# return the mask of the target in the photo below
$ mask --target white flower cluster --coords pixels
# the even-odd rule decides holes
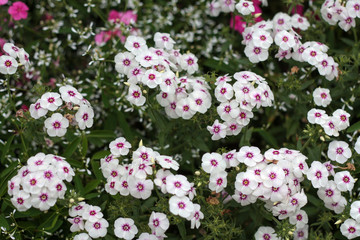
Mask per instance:
[[[100,207],[96,206],[90,205],[84,202],[81,202],[77,205],[72,207],[69,211],[69,216],[72,217],[67,220],[72,224],[70,228],[70,232],[76,232],[86,230],[86,233],[77,234],[74,239],[92,239],[89,237],[95,238],[104,237],[107,233],[107,229],[109,225],[106,219],[103,218],[103,214]]]
[[[273,105],[274,98],[273,93],[264,78],[252,72],[246,71],[234,73],[236,81],[232,86],[229,82],[233,80],[227,75],[219,77],[216,79],[215,97],[221,103],[217,108],[217,113],[224,122],[225,123],[221,123],[216,119],[213,125],[207,127],[208,131],[212,134],[212,140],[218,140],[227,136],[239,134],[243,127],[249,124],[250,120],[254,115],[252,111],[254,108],[269,107]]]
[[[164,213],[156,212],[152,212],[149,221],[148,226],[150,227],[152,234],[147,233],[143,233],[139,236],[138,240],[154,240],[163,239],[157,236],[167,237],[164,234],[170,225],[169,221],[167,217]],[[114,225],[114,230],[116,237],[128,240],[133,239],[138,232],[138,230],[134,222],[131,218],[117,218]]]
[[[241,42],[246,46],[244,51],[246,55],[253,64],[267,59],[269,55],[268,50],[273,42],[279,47],[278,53],[274,56],[280,60],[293,58],[292,59],[301,62],[307,62],[318,69],[319,74],[326,77],[326,79],[331,80],[338,76],[338,65],[331,56],[327,56],[328,47],[322,43],[310,41],[303,43],[300,42],[300,36],[292,28],[299,28],[302,30],[306,30],[309,26],[307,19],[296,14],[291,17],[288,14],[279,12],[275,15],[272,21],[262,21],[257,23],[253,26],[245,28],[244,32],[242,33],[244,40]]]
[[[169,201],[169,207],[172,214],[178,215],[191,221],[191,228],[200,227],[200,221],[203,217],[199,204],[195,204],[191,201],[196,193],[192,183],[190,183],[184,175],[177,174],[175,175],[168,169],[179,170],[179,165],[172,157],[163,155],[152,149],[141,145],[137,150],[133,151],[131,164],[119,164],[119,157],[128,155],[131,145],[125,138],[120,137],[110,143],[111,154],[101,160],[101,169],[104,176],[107,180],[105,190],[112,195],[119,194],[123,196],[128,196],[129,194],[134,197],[140,199],[146,199],[150,197],[155,184],[160,189],[163,194],[171,194]],[[162,168],[154,172],[155,167],[155,162]],[[154,180],[146,178],[156,173]],[[164,233],[155,236],[162,237]]]
[[[118,72],[127,76],[129,88],[127,99],[129,102],[137,106],[144,106],[146,99],[144,96],[140,84],[144,85],[151,89],[159,87],[161,92],[155,97],[160,105],[164,107],[167,115],[172,118],[177,118],[190,119],[196,112],[205,113],[211,105],[211,96],[208,90],[209,86],[203,78],[186,75],[179,77],[177,72],[184,71],[188,74],[192,74],[198,70],[197,58],[191,53],[182,54],[177,50],[173,49],[175,43],[169,34],[157,32],[154,36],[154,40],[156,48],[148,47],[145,40],[141,37],[137,36],[129,36],[125,43],[125,47],[129,52],[118,53],[115,57],[115,67]]]
[[[82,95],[78,90],[71,86],[67,85],[63,86],[59,89],[60,94],[55,92],[47,92],[42,95],[35,103],[30,105],[30,109],[29,109],[31,117],[38,119],[46,115],[50,111],[63,110],[65,107],[69,110],[77,110],[75,117],[75,122],[70,115],[71,122],[69,122],[68,118],[64,116],[58,112],[54,113],[49,117],[45,120],[44,124],[46,129],[49,136],[53,137],[57,136],[60,137],[65,135],[70,123],[78,126],[81,130],[92,127],[93,123],[94,113],[93,109],[90,104]],[[63,100],[66,103],[63,107]]]
[[[22,65],[27,69],[30,67],[29,54],[22,48],[20,48],[11,43],[5,43],[3,46],[3,50],[8,55],[4,55],[0,56],[0,73],[12,75],[16,72],[18,67]],[[15,59],[18,58],[18,61]]]
[[[328,116],[324,110],[312,108],[307,114],[307,118],[310,124],[319,124],[324,130],[327,135],[336,137],[339,136],[339,131],[341,131],[345,129],[350,126],[349,120],[350,114],[345,111],[346,110],[338,109],[333,112],[332,116]]]
[[[63,199],[67,188],[63,180],[70,182],[75,174],[69,163],[62,157],[50,154],[46,155],[43,153],[39,153],[27,159],[27,165],[23,166],[18,172],[19,173],[8,182],[8,194],[12,196],[11,201],[18,211],[25,211],[32,207],[38,208],[42,211],[47,210],[55,204],[58,198]]]
[[[360,201],[355,201],[351,204],[350,213],[351,218],[348,219],[344,221],[344,222],[340,227],[341,233],[346,237],[349,239],[352,239],[360,236]]]
[[[253,3],[254,2],[245,0],[240,0],[238,3],[237,0],[213,0],[207,4],[207,13],[211,16],[215,17],[219,15],[221,11],[222,12],[227,13],[236,11],[234,10],[236,9],[240,14],[244,15],[248,15],[256,11]],[[267,0],[261,0],[261,1],[263,5],[267,6]]]
[[[348,31],[351,27],[355,27],[356,23],[355,18],[360,18],[360,0],[349,0],[345,2],[337,0],[325,0],[321,7],[321,14],[323,19],[330,25],[334,25],[338,24],[343,31]]]
[[[335,173],[333,164],[330,163],[330,161],[323,163],[317,161],[313,161],[310,168],[306,173],[307,177],[311,182],[314,188],[318,188],[318,193],[319,198],[323,200],[327,208],[333,210],[336,214],[342,213],[346,206],[347,202],[346,198],[341,195],[341,192],[351,192],[354,186],[355,180],[348,171],[341,171]],[[351,151],[348,144],[343,141],[337,141],[333,140],[329,145],[327,154],[328,158],[332,161],[336,161],[337,163],[344,164],[352,155]],[[329,176],[333,176],[333,180],[329,180]]]
[[[267,150],[263,156],[259,148],[251,146],[244,146],[237,152],[233,150],[222,155],[218,153],[207,153],[202,156],[202,167],[204,171],[210,174],[210,179],[209,188],[214,191],[219,192],[223,190],[227,185],[227,168],[235,167],[241,163],[247,165],[247,170],[237,174],[235,184],[235,192],[232,198],[243,206],[255,203],[258,198],[266,203],[265,207],[280,219],[284,219],[289,218],[291,224],[295,224],[298,230],[305,228],[308,221],[307,213],[300,209],[307,204],[307,198],[300,185],[303,180],[303,174],[305,174],[308,168],[306,161],[306,157],[298,151],[284,148],[279,150],[271,149]]]

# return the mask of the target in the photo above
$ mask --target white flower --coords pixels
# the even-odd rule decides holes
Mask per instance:
[[[152,212],[150,217],[148,225],[153,233],[157,236],[163,235],[169,227],[170,225],[169,221],[167,217],[164,213],[156,212]]]
[[[275,38],[275,42],[280,48],[284,50],[288,50],[293,47],[295,46],[295,40],[294,35],[285,30],[283,30],[276,34]]]
[[[150,197],[152,189],[153,189],[153,183],[152,181],[148,179],[148,180],[133,178],[129,179],[128,184],[129,182],[130,194],[134,197],[140,199],[146,199]]]
[[[47,129],[47,131],[48,135],[52,137],[57,136],[59,137],[64,136],[67,130],[68,125],[69,127],[69,122],[67,118],[63,117],[60,113],[53,113],[51,117],[46,119],[44,123],[44,124]]]
[[[144,74],[141,80],[142,82],[150,88],[154,88],[158,86],[162,81],[162,79],[159,73],[156,71],[152,69],[148,69]]]
[[[131,103],[137,106],[141,106],[145,104],[146,98],[142,95],[142,91],[138,85],[132,84],[131,84],[129,88],[128,93],[127,100]]]
[[[237,155],[237,160],[238,158],[239,162],[244,163],[248,166],[250,167],[254,167],[257,163],[261,162],[264,158],[260,151],[260,149],[256,147],[248,146],[244,146],[242,147],[241,147]]]
[[[28,193],[24,191],[20,191],[16,193],[11,199],[12,204],[15,206],[18,211],[22,212],[27,210],[31,208],[32,204],[32,199],[29,193]]]
[[[240,2],[235,5],[235,7],[238,11],[239,12],[243,15],[248,15],[255,11],[255,9],[253,3],[254,2],[244,0],[240,0]]]
[[[71,86],[67,85],[59,88],[59,91],[61,95],[61,98],[66,102],[71,102],[75,104],[79,105],[83,97],[78,91],[78,90]]]
[[[306,18],[301,16],[298,14],[294,14],[291,18],[291,23],[294,28],[298,28],[302,30],[307,30],[309,28],[310,24]]]
[[[141,51],[137,56],[136,54],[135,60],[140,63],[141,66],[146,68],[149,67],[150,67],[158,63],[159,57],[154,53],[148,50],[144,51]]]
[[[129,239],[133,239],[138,232],[138,230],[135,224],[134,223],[133,219],[129,218],[119,218],[115,220],[114,227],[114,231],[115,235],[119,238],[122,238],[127,240]]]
[[[107,229],[109,225],[107,221],[103,218],[102,218],[93,222],[91,221],[86,221],[85,226],[85,228],[88,233],[90,237],[95,238],[104,237],[107,233]]]
[[[209,189],[216,192],[217,193],[222,191],[227,185],[227,172],[225,171],[219,171],[221,172],[216,172],[210,175],[209,185]]]
[[[359,155],[360,153],[360,137],[358,137],[355,144],[354,149]]]
[[[12,43],[5,43],[3,46],[3,50],[9,55],[14,58],[20,57],[19,56],[20,50],[21,49],[17,47]]]
[[[349,120],[350,114],[345,111],[341,109],[337,109],[333,114],[334,123],[336,127],[339,131],[346,129],[350,125]]]
[[[358,223],[354,220],[350,218],[350,219],[345,220],[345,221],[340,227],[341,233],[346,237],[349,239],[352,239],[356,237],[360,236],[360,224]]]
[[[239,165],[238,155],[236,151],[237,150],[232,150],[226,153],[223,153],[222,156],[223,160],[226,162],[226,168],[237,167],[235,166]]]
[[[334,180],[336,184],[338,189],[341,191],[352,191],[355,181],[353,177],[351,176],[350,172],[346,171],[340,171],[342,172],[337,172],[334,177]]]
[[[288,14],[280,12],[274,16],[273,21],[274,29],[277,30],[287,30],[291,29],[291,18]]]
[[[331,103],[332,99],[330,94],[330,90],[325,88],[323,88],[317,87],[313,92],[313,96],[315,104],[315,105],[325,107],[329,105]]]
[[[346,142],[342,141],[337,141],[333,140],[329,145],[327,154],[329,158],[333,161],[336,161],[341,164],[345,163],[352,155],[351,151],[348,144]]]
[[[276,234],[274,229],[271,227],[269,227],[261,226],[257,231],[255,234],[255,240],[265,240],[263,239],[272,240],[279,240],[279,239]]]
[[[54,206],[56,202],[56,197],[49,191],[45,189],[43,189],[37,194],[32,194],[32,198],[31,202],[33,206],[33,207],[38,208],[42,211],[44,211],[50,209],[50,207]]]
[[[321,199],[325,202],[331,202],[331,203],[340,201],[341,196],[341,192],[338,190],[336,185],[334,181],[332,180],[330,180],[325,187],[320,187],[317,192],[318,195],[320,199]]]
[[[194,116],[194,115],[196,112],[195,110],[191,108],[190,101],[190,99],[188,98],[183,98],[177,102],[176,108],[175,110],[176,114],[184,119],[189,119]]]
[[[88,128],[92,127],[93,124],[94,112],[92,107],[85,105],[81,105],[78,111],[76,112],[75,117],[76,120],[80,129],[83,130],[86,128]]]
[[[218,172],[225,171],[226,167],[226,163],[222,158],[222,156],[218,153],[205,153],[202,157],[202,162],[201,166],[206,173],[208,173],[212,174]]]
[[[250,194],[258,187],[258,183],[255,179],[254,173],[246,171],[248,172],[242,172],[238,173],[236,177],[235,186],[236,190],[244,194],[248,195]]]
[[[235,8],[235,0],[219,0],[222,11],[226,13],[230,12],[234,12]]]
[[[81,233],[79,234],[78,234],[74,236],[74,240],[91,240],[91,237],[86,233]]]
[[[335,136],[335,137],[339,136],[339,130],[336,125],[336,120],[338,120],[334,117],[324,117],[325,120],[321,125],[323,128],[326,134],[330,136]]]
[[[200,211],[200,207],[202,207],[198,204],[194,204],[194,209],[190,216],[186,219],[191,221],[191,229],[194,229],[196,226],[197,230],[200,226],[200,220],[204,218],[204,214]]]
[[[172,157],[163,155],[159,156],[157,156],[156,159],[157,163],[161,165],[162,168],[170,169],[170,168],[175,170],[176,172],[179,168],[179,163],[175,161]]]
[[[316,65],[321,62],[325,57],[326,55],[320,51],[316,49],[313,47],[309,47],[305,49],[302,55],[303,60],[307,62],[312,65]]]
[[[181,68],[185,70],[190,74],[191,74],[195,73],[198,69],[198,62],[197,64],[198,59],[195,55],[191,53],[186,53],[188,54],[183,54],[181,58],[180,64]]]
[[[318,161],[314,161],[309,169],[306,174],[308,179],[311,181],[314,188],[326,187],[328,183],[328,179],[329,173],[324,165]]]
[[[34,104],[31,104],[29,109],[31,117],[34,117],[32,118],[37,119],[41,117],[46,115],[48,111],[48,109],[46,109],[42,108],[40,104],[40,100],[36,100],[38,101]]]
[[[169,204],[170,212],[175,215],[178,215],[184,218],[188,218],[194,210],[194,205],[190,200],[189,198],[185,196],[181,197],[176,196],[172,196],[169,200]]]
[[[132,35],[128,37],[127,37],[126,41],[124,45],[127,50],[136,55],[137,55],[142,52],[148,50],[148,48],[146,44],[146,41],[141,37],[136,36]]]
[[[138,239],[136,240],[158,240],[159,238],[155,235],[147,233],[141,233]]]
[[[294,232],[294,240],[304,240],[308,239],[308,225],[306,225],[302,228],[296,228],[296,230]]]
[[[44,94],[43,94],[40,99],[40,104],[42,108],[47,109],[51,111],[54,111],[58,109],[58,107],[62,105],[62,99],[60,98],[60,94],[53,92],[48,92]]]
[[[248,195],[238,191],[239,190],[235,190],[235,192],[233,196],[232,194],[232,198],[237,202],[241,204],[241,206],[245,206],[251,204],[251,203],[255,203],[257,199],[257,197],[251,194]]]
[[[72,232],[76,232],[79,231],[84,230],[84,222],[82,218],[80,217],[76,217],[74,218],[68,218],[67,220],[72,224],[70,228],[71,233]]]
[[[170,34],[166,33],[162,33],[156,32],[154,36],[154,39],[155,45],[157,48],[161,48],[169,50],[172,50],[175,42],[170,36]]]
[[[84,210],[82,214],[82,218],[85,220],[92,221],[90,222],[95,222],[103,217],[103,215],[101,211],[101,208],[97,206],[87,205]]]
[[[244,51],[246,56],[247,56],[252,63],[257,63],[261,61],[265,61],[268,58],[269,54],[268,50],[266,48],[256,47],[252,42],[248,44],[247,45]]]
[[[340,29],[341,27],[344,31],[348,31],[351,27],[355,27],[356,26],[356,22],[354,18],[350,17],[347,12],[344,12],[341,19],[340,19],[339,23]]]
[[[84,211],[87,206],[88,205],[84,202],[80,202],[79,204],[74,206],[70,209],[69,210],[69,216],[72,217],[80,216],[82,215]]]
[[[285,174],[282,168],[274,164],[269,164],[266,168],[261,171],[261,178],[263,181],[264,186],[269,188],[272,187],[280,187],[284,182]]]
[[[350,17],[355,18],[360,18],[360,1],[358,0],[349,0],[348,2],[347,0],[346,7],[347,11]]]
[[[270,47],[273,42],[273,38],[271,37],[270,33],[264,30],[258,29],[253,33],[252,37],[253,39],[252,44],[253,42],[254,46],[264,48],[262,49],[266,49],[270,48]]]
[[[360,222],[360,201],[355,201],[351,204],[350,215],[351,217],[357,221],[355,222]]]
[[[5,74],[14,74],[16,72],[18,65],[18,63],[13,57],[9,56],[4,55],[0,56],[0,73]]]
[[[124,156],[128,154],[129,152],[130,147],[131,149],[131,144],[123,137],[119,137],[110,143],[109,146],[111,152],[115,157],[118,156]]]
[[[215,96],[219,102],[226,102],[230,100],[233,97],[234,93],[233,88],[230,84],[226,83],[222,83],[224,84],[218,85],[215,89]]]
[[[159,187],[160,188],[162,193],[166,194],[167,193],[166,186],[166,180],[168,176],[173,175],[169,170],[165,170],[161,169],[159,170],[158,170],[156,174],[156,178],[154,180],[155,185]]]
[[[226,125],[219,123],[220,122],[216,119],[213,124],[212,126],[207,126],[207,130],[212,134],[212,140],[218,140],[226,137]]]
[[[190,184],[185,176],[181,175],[171,175],[166,177],[166,189],[168,193],[173,194],[179,197],[181,197],[185,196],[190,189]]]

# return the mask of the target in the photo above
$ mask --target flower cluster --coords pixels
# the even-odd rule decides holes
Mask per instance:
[[[220,104],[217,108],[217,112],[219,116],[225,123],[221,123],[216,119],[213,125],[207,127],[208,131],[212,134],[212,140],[218,140],[227,136],[234,135],[238,135],[243,127],[249,124],[250,120],[254,115],[252,111],[255,108],[259,109],[261,107],[269,107],[273,105],[274,98],[273,93],[264,78],[252,72],[246,71],[234,73],[236,81],[232,86],[229,82],[233,80],[227,75],[218,77],[216,81],[215,96],[217,100]]]
[[[319,198],[323,200],[327,208],[333,210],[336,214],[342,213],[346,206],[347,202],[346,198],[341,195],[341,192],[351,192],[354,186],[355,180],[348,171],[340,171],[335,173],[335,167],[330,161],[323,163],[318,161],[314,161],[306,174],[308,179],[310,180],[314,188],[318,188],[317,195],[318,193]],[[339,141],[333,140],[329,145],[327,154],[328,158],[332,161],[336,161],[337,163],[344,164],[352,155],[351,151],[348,144],[343,141]],[[334,180],[328,180],[332,176]]]
[[[99,33],[95,35],[95,42],[98,46],[102,46],[106,44],[111,38],[115,37],[115,36],[120,38],[121,42],[125,42],[126,37],[125,37],[120,29],[121,28],[120,24],[129,25],[135,23],[137,19],[137,15],[131,10],[129,10],[125,12],[119,12],[115,10],[111,10],[109,13],[108,17],[108,21],[116,26],[115,29],[108,30],[106,31],[102,31]],[[136,31],[133,27],[130,31]]]
[[[306,157],[298,151],[285,148],[279,150],[271,149],[267,150],[263,155],[258,147],[249,146],[243,146],[239,151],[233,150],[221,155],[218,153],[207,153],[202,156],[202,167],[205,172],[210,174],[210,179],[209,188],[214,191],[219,192],[223,191],[227,184],[227,174],[226,169],[237,166],[241,163],[245,164],[247,168],[245,172],[241,172],[237,174],[235,184],[235,192],[232,198],[243,206],[255,203],[258,198],[266,203],[265,207],[281,220],[289,218],[291,224],[296,225],[297,230],[305,229],[308,219],[306,212],[300,209],[307,204],[307,198],[300,185],[304,178],[303,175],[307,172],[308,166],[306,162]]]
[[[86,233],[77,234],[74,239],[78,238],[79,239],[92,239],[89,237],[95,238],[104,237],[107,233],[107,229],[109,225],[106,219],[103,218],[103,214],[100,207],[96,206],[90,205],[84,202],[80,202],[80,203],[70,209],[69,210],[69,216],[72,217],[67,220],[72,224],[70,228],[70,232],[75,232],[82,231],[86,230]]]
[[[64,181],[70,182],[75,174],[69,163],[62,157],[50,154],[46,155],[43,153],[39,153],[27,159],[27,165],[23,166],[18,172],[19,173],[8,182],[8,194],[12,196],[11,201],[18,211],[25,211],[32,207],[38,208],[42,211],[48,210],[50,207],[54,206],[58,198],[63,199],[67,188]]]
[[[249,1],[245,0],[241,0],[237,2],[237,0],[213,0],[207,4],[207,11],[209,15],[215,17],[219,16],[220,12],[228,13],[231,12],[235,12],[235,8],[241,15],[247,15],[257,13],[261,13],[260,4],[267,5],[267,0],[263,0],[259,1],[260,0]]]
[[[147,233],[143,233],[139,236],[138,240],[153,240],[162,239],[162,237],[167,237],[164,234],[170,225],[169,221],[167,217],[164,213],[156,212],[152,212],[150,216],[148,225],[151,230],[151,234]],[[136,226],[131,218],[118,218],[115,222],[114,227],[114,231],[116,236],[123,239],[133,239],[138,232],[138,230]]]
[[[360,18],[360,0],[352,0],[346,1],[346,6],[344,2],[337,0],[325,0],[320,9],[322,17],[328,24],[333,25],[338,24],[343,31],[347,31],[351,28],[356,26],[355,18]]]
[[[11,75],[15,73],[16,72],[18,67],[22,65],[27,69],[30,67],[29,54],[22,48],[20,48],[11,43],[5,43],[2,48],[5,54],[4,56],[0,51],[0,73],[5,75],[7,74]],[[17,57],[18,61],[16,59]]]
[[[345,129],[350,125],[349,120],[350,114],[345,111],[346,110],[338,109],[333,112],[332,116],[328,116],[324,110],[312,108],[307,114],[307,118],[310,124],[319,124],[324,130],[327,135],[336,137],[339,136],[339,131],[341,131]]]
[[[157,33],[153,36],[156,48],[148,48],[145,41],[142,37],[134,36],[129,36],[126,40],[125,47],[129,52],[118,53],[115,57],[115,67],[118,72],[127,76],[129,89],[127,100],[131,103],[137,106],[144,106],[146,99],[143,95],[143,91],[140,84],[151,89],[159,87],[161,91],[156,97],[160,105],[164,107],[167,115],[172,118],[177,118],[190,119],[196,112],[205,113],[211,104],[211,96],[208,90],[209,86],[203,78],[199,77],[193,77],[186,75],[179,77],[177,72],[185,70],[188,74],[192,74],[198,70],[197,58],[191,53],[182,54],[177,50],[173,49],[175,43],[168,33]]]
[[[310,26],[306,18],[302,17],[298,14],[294,14],[291,18],[288,14],[279,12],[275,15],[272,21],[262,21],[257,23],[253,26],[245,28],[244,32],[242,34],[244,39],[241,43],[245,45],[245,54],[253,64],[268,59],[270,46],[274,42],[279,48],[278,53],[274,56],[280,60],[285,59],[293,59],[300,62],[307,62],[318,69],[319,74],[326,77],[326,79],[331,80],[338,76],[338,65],[331,56],[326,55],[329,47],[319,42],[314,42],[310,41],[303,43],[300,42],[300,36],[292,29],[295,28],[305,30]]]
[[[168,169],[179,170],[179,165],[172,157],[163,155],[150,148],[140,145],[138,149],[132,152],[132,161],[129,165],[125,163],[119,164],[119,158],[127,155],[131,146],[124,137],[120,137],[110,143],[111,154],[101,160],[101,169],[104,176],[107,180],[105,190],[112,195],[116,195],[118,193],[123,196],[131,195],[132,197],[140,199],[146,199],[150,197],[155,184],[163,194],[168,194],[172,195],[169,200],[169,204],[170,212],[191,221],[191,228],[200,227],[200,220],[203,216],[200,210],[200,205],[195,204],[191,201],[196,193],[195,192],[194,184],[189,182],[185,176],[178,174],[175,175]],[[161,169],[153,171],[156,167],[156,163]],[[154,180],[147,178],[154,175]],[[156,236],[161,237],[166,231]]]
[[[81,130],[92,127],[93,123],[94,113],[93,109],[90,104],[83,96],[78,90],[71,86],[67,85],[63,86],[59,89],[60,94],[56,92],[47,92],[42,95],[34,104],[31,104],[29,109],[31,117],[38,119],[46,115],[48,111],[55,112],[51,116],[47,118],[44,122],[45,127],[49,136],[54,137],[56,136],[61,137],[65,135],[70,124],[71,125],[77,125]],[[71,112],[62,115],[61,113],[54,111],[61,110],[65,111],[65,108]],[[71,114],[73,110],[77,110],[75,116]],[[65,104],[63,107],[63,100]]]

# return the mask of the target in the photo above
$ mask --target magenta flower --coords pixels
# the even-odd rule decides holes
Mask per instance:
[[[0,5],[4,5],[8,3],[8,0],[0,0]]]
[[[28,17],[28,13],[27,11],[29,10],[28,6],[24,3],[20,1],[16,1],[18,2],[15,2],[9,7],[8,12],[12,17],[15,21],[22,20],[20,19],[25,19]]]

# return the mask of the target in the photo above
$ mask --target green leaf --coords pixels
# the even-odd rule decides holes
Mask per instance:
[[[133,142],[134,140],[134,134],[132,132],[131,128],[125,118],[124,114],[122,112],[118,111],[117,115],[118,117],[117,119],[123,131],[124,136],[128,141]]]
[[[91,131],[91,133],[87,135],[87,138],[110,138],[112,139],[116,137],[116,133],[115,135],[114,131],[106,130],[95,130]]]
[[[2,163],[4,162],[6,154],[8,153],[10,147],[13,140],[15,136],[16,135],[11,135],[8,139],[3,148],[1,156],[1,159],[0,159]]]
[[[73,179],[73,180],[75,184],[76,190],[80,192],[81,193],[85,192],[84,191],[84,188],[82,184],[82,181],[79,175],[77,174],[76,174]]]
[[[97,180],[93,180],[88,183],[85,188],[83,192],[81,193],[85,194],[90,192],[95,189],[96,189],[96,187],[100,184],[100,180],[96,179]]]
[[[30,208],[29,210],[22,212],[16,211],[14,215],[15,218],[34,217],[41,215],[44,212],[42,212],[39,210],[34,208]]]
[[[150,207],[156,205],[154,204],[157,200],[157,197],[151,197],[147,199],[141,206],[141,211],[144,212],[150,208]]]
[[[81,154],[84,158],[85,157],[88,149],[88,143],[86,135],[83,135],[82,138],[82,145]]]
[[[99,162],[98,162],[93,159],[91,159],[91,166],[94,173],[94,174],[98,180],[102,180],[103,178],[102,171],[101,173],[100,166]]]
[[[10,226],[5,217],[2,213],[0,216],[0,226],[4,227],[6,230],[10,230]]]
[[[254,130],[254,132],[258,132],[265,141],[269,144],[270,144],[270,147],[278,148],[278,144],[276,138],[271,135],[268,131],[261,129],[257,130]]]
[[[356,131],[360,129],[360,121],[357,122],[349,127],[346,132],[349,133]]]
[[[110,151],[104,150],[106,151],[101,151],[97,152],[93,155],[92,159],[100,159],[105,157],[110,154]]]
[[[78,137],[74,139],[67,147],[64,152],[63,156],[66,158],[68,158],[73,155],[73,154],[76,150],[81,141],[81,137]]]
[[[186,230],[184,221],[180,222],[182,223],[177,224],[177,226],[179,230],[180,235],[183,240],[186,239]]]

